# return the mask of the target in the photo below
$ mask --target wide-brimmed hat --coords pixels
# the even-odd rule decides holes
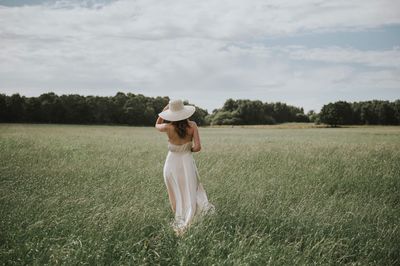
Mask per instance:
[[[160,113],[159,114],[160,117],[166,120],[171,121],[177,121],[181,120],[186,119],[193,115],[196,109],[194,106],[188,105],[184,105],[182,101],[183,100],[177,99],[175,100],[170,100],[169,103],[169,109],[166,110]]]

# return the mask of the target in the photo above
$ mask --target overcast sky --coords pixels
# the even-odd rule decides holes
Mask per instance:
[[[323,104],[339,100],[355,101],[376,99],[391,100],[400,99],[400,0],[291,0],[121,0],[61,1],[39,0],[0,0],[0,92],[9,95],[16,92],[28,96],[37,96],[42,93],[52,91],[58,94],[78,93],[84,95],[112,96],[118,91],[185,99],[210,111],[222,106],[227,98],[258,99],[264,102],[283,102],[304,108],[306,112],[311,109],[319,111]]]

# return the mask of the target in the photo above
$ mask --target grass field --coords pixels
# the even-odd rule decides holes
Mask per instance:
[[[400,127],[298,128],[244,128],[238,127],[200,128],[203,151],[194,155],[204,187],[217,212],[194,224],[183,238],[176,237],[169,223],[173,217],[161,171],[167,152],[167,137],[153,128],[109,126],[0,124],[0,260],[2,264],[62,264],[139,265],[143,264],[180,265],[296,265],[303,264],[400,265]]]

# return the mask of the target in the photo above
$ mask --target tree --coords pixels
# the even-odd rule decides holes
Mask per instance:
[[[144,114],[146,106],[144,102],[138,97],[137,97],[130,95],[130,96],[123,106],[125,121],[130,125],[143,125],[144,123]]]
[[[216,113],[215,113],[213,118],[212,120],[212,124],[215,125],[232,125],[241,124],[242,122],[242,121],[239,117],[238,112],[221,111]]]
[[[201,126],[208,125],[209,123],[209,122],[206,118],[208,115],[208,111],[197,106],[194,107],[196,107],[196,111],[195,112],[192,116],[191,119],[195,121],[197,125]]]
[[[307,112],[307,116],[310,122],[314,122],[315,124],[318,115],[317,114],[314,110],[310,110]]]
[[[310,122],[309,118],[308,117],[308,116],[303,113],[297,113],[296,116],[295,121],[298,122]]]
[[[375,102],[371,101],[366,101],[368,102],[363,103],[361,107],[360,113],[360,117],[362,124],[378,124],[379,121],[375,106]]]
[[[41,117],[41,104],[40,100],[36,97],[30,97],[25,99],[25,122],[36,122],[40,121]]]
[[[0,122],[9,122],[10,120],[8,108],[7,101],[8,101],[8,97],[4,94],[0,94]]]
[[[147,126],[152,126],[158,115],[169,102],[169,97],[147,97],[141,94],[117,92],[115,96],[84,96],[77,94],[63,95],[59,96],[52,92],[42,94],[38,97],[28,97],[22,96],[17,93],[10,95],[0,94],[0,122],[16,122],[75,123],[80,124],[84,123],[95,124],[123,124]],[[314,121],[315,123],[324,122],[333,126],[345,124],[400,124],[400,99],[393,102],[378,100],[348,103],[344,101],[326,104],[318,115],[312,110],[305,115],[302,107],[291,106],[281,102],[269,103],[258,100],[240,99],[236,100],[228,98],[221,109],[214,109],[210,115],[207,110],[196,106],[196,111],[191,117],[198,125],[217,124],[231,125],[248,124],[272,124],[286,122],[303,122]],[[183,104],[190,104],[187,100]]]
[[[320,113],[319,117],[321,122],[324,123],[328,124],[334,127],[335,127],[340,123],[339,118],[339,116],[334,104],[333,103],[329,103],[329,104],[323,106]]]
[[[221,109],[214,109],[212,113],[206,118],[213,124],[274,124],[278,122],[291,122],[295,121],[308,122],[308,118],[304,114],[304,110],[305,109],[287,105],[283,103],[264,103],[258,100],[240,99],[236,100],[228,99]]]
[[[323,106],[321,110],[320,117],[320,122],[325,123],[335,127],[338,125],[342,125],[351,124],[353,119],[353,112],[351,106],[351,104],[344,101],[336,101],[338,102],[328,104]]]
[[[44,93],[39,96],[39,100],[41,104],[41,109],[40,122],[51,123],[63,123],[65,122],[65,118],[66,112],[62,101],[62,97],[58,97],[55,93],[51,92],[47,93]]]
[[[7,108],[9,112],[10,113],[8,114],[13,116],[13,122],[23,122],[25,110],[24,109],[24,100],[20,95],[19,93],[14,93],[16,94],[12,94],[11,97],[8,98],[8,102],[6,101]]]
[[[393,107],[393,108],[395,112],[396,124],[399,125],[400,125],[400,99],[399,99],[395,101],[394,100]]]
[[[122,92],[117,92],[117,94],[112,98],[111,107],[110,109],[111,113],[112,121],[115,123],[122,124],[126,123],[126,114],[125,116],[126,110],[125,111],[124,108],[125,104],[128,99],[128,97]]]
[[[388,125],[392,125],[396,124],[396,112],[393,105],[388,101],[380,101],[377,107],[379,124]]]
[[[234,100],[231,98],[230,98],[226,100],[222,108],[223,111],[227,111],[231,112],[237,109],[238,107],[238,103]]]

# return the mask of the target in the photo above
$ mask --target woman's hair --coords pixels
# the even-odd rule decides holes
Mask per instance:
[[[185,138],[185,137],[187,134],[186,128],[189,127],[188,120],[189,119],[183,119],[185,120],[174,121],[170,122],[174,125],[175,130],[180,138]]]

